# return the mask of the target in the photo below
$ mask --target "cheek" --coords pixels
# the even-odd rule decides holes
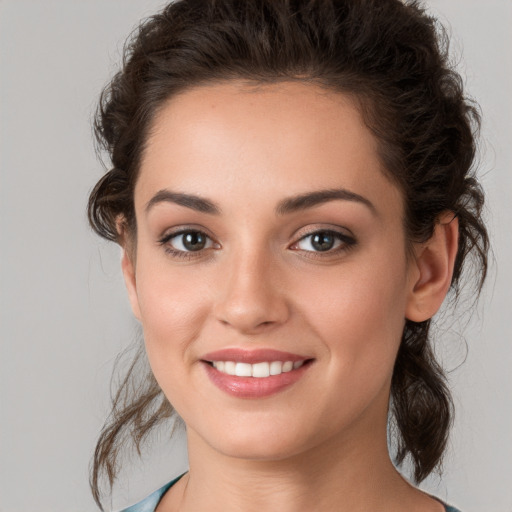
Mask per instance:
[[[137,291],[147,353],[157,380],[161,371],[165,371],[172,362],[182,361],[188,357],[187,349],[191,342],[199,337],[208,312],[208,296],[209,284],[207,280],[193,278],[195,273],[181,269],[171,272],[168,264],[160,258],[146,258],[142,255],[138,260],[137,273]],[[175,366],[176,370],[180,368],[179,364]]]
[[[295,297],[310,296],[309,300],[302,299],[298,307],[307,318],[307,322],[323,342],[325,348],[330,354],[334,366],[342,375],[361,376],[361,382],[370,381],[367,376],[378,374],[380,378],[390,376],[401,338],[405,321],[406,290],[405,261],[395,261],[400,258],[381,258],[379,262],[369,257],[367,264],[360,261],[353,265],[348,264],[324,275],[321,279],[309,279],[303,283],[304,291],[295,290]],[[307,288],[308,295],[303,294]]]

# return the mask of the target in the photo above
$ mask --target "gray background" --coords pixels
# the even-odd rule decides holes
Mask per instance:
[[[98,432],[108,411],[110,377],[116,353],[136,338],[137,329],[130,313],[119,268],[119,248],[96,239],[87,228],[84,211],[88,193],[103,171],[93,152],[90,120],[100,88],[115,70],[124,38],[141,17],[151,14],[163,2],[152,0],[0,0],[0,437],[0,512],[62,512],[96,510],[88,489],[88,464]],[[446,337],[440,352],[451,373],[458,414],[442,478],[430,478],[424,487],[459,506],[465,512],[512,512],[512,330],[510,322],[512,271],[512,206],[512,98],[512,0],[431,0],[428,4],[452,30],[453,50],[464,57],[459,66],[466,79],[468,90],[480,103],[484,114],[481,170],[490,208],[488,215],[497,262],[478,308],[470,320],[463,318],[454,324],[455,332],[463,328],[468,353],[463,339],[452,332]],[[165,433],[152,443],[153,455],[140,462],[133,457],[130,471],[124,471],[113,506],[119,507],[139,498],[187,467],[183,442],[167,443]]]

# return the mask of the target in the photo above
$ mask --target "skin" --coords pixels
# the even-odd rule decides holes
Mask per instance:
[[[391,376],[406,317],[418,321],[430,318],[440,306],[449,287],[457,244],[457,222],[448,213],[440,218],[431,241],[413,247],[413,256],[409,255],[403,227],[403,202],[400,190],[384,175],[375,140],[350,97],[337,93],[328,93],[311,84],[288,83],[251,87],[235,81],[188,90],[167,102],[154,120],[134,193],[137,227],[137,239],[120,229],[126,249],[122,264],[133,312],[142,323],[149,362],[160,387],[187,425],[190,472],[163,497],[156,511],[352,511],[442,511],[443,506],[406,482],[392,466],[387,450],[386,429]],[[231,347],[270,348],[302,355],[314,360],[301,379],[284,390],[264,399],[243,399],[225,394],[208,380],[201,359],[208,352]],[[334,199],[282,215],[275,208],[287,198],[325,189],[343,189],[363,199]],[[205,213],[163,198],[163,190],[196,195],[215,204],[221,213]],[[202,250],[189,252],[181,259],[168,251],[185,250],[182,236],[169,237],[183,227],[204,232],[209,240]],[[308,233],[332,230],[344,235],[328,252],[317,251]]]

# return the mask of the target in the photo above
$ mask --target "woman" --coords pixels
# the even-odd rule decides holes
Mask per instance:
[[[93,189],[89,204],[90,223],[99,234],[123,247],[122,267],[133,312],[143,326],[145,349],[152,372],[132,396],[134,365],[123,384],[96,449],[92,480],[93,493],[100,507],[99,476],[105,471],[112,486],[116,473],[116,456],[126,431],[138,445],[157,423],[177,413],[186,423],[190,471],[128,510],[184,511],[199,510],[439,511],[454,510],[410,484],[394,468],[410,457],[416,484],[440,466],[452,418],[452,404],[442,368],[436,363],[429,335],[431,320],[450,291],[455,298],[469,257],[479,271],[476,287],[481,288],[486,273],[488,237],[480,216],[484,197],[472,170],[478,114],[463,95],[460,77],[448,67],[443,34],[417,3],[394,0],[256,0],[249,2],[180,0],[143,23],[127,47],[124,66],[104,92],[96,120],[96,135],[111,157],[112,168]],[[388,451],[388,430],[396,450]]]

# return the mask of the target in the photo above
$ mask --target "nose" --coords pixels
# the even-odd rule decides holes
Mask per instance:
[[[257,334],[282,324],[286,322],[289,317],[289,306],[286,299],[286,291],[283,276],[277,265],[268,254],[255,254],[247,257],[239,253],[233,260],[226,264],[227,269],[220,287],[218,299],[214,308],[216,318],[225,325],[245,334]]]

